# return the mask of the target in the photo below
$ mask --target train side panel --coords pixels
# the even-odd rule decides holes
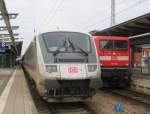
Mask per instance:
[[[35,52],[37,52],[36,48],[36,44],[34,40],[30,43],[30,44],[26,52],[26,53],[23,58],[23,65],[26,70],[29,74],[29,77],[30,75],[32,79],[36,80],[38,78],[36,76],[38,71],[37,68],[38,70],[37,59],[37,53]]]

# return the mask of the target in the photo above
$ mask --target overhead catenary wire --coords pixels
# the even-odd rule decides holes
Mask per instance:
[[[49,17],[50,17],[54,10],[52,10],[56,8],[54,7],[56,7],[59,0],[54,0],[53,4],[51,0],[50,1],[50,2],[46,4],[51,4],[49,7],[47,15],[45,15],[45,18],[44,16],[42,22],[38,23],[40,22],[36,20],[39,18],[36,18],[34,30],[33,29],[34,33],[34,36],[36,36],[36,34],[37,34],[42,31],[43,31],[43,29],[45,26],[47,22]]]
[[[104,12],[106,12],[104,11],[109,12],[110,7],[107,7],[103,10],[99,11],[98,10],[99,14]],[[120,5],[128,0],[121,0],[117,2],[116,1],[116,6]],[[93,15],[93,16],[88,18],[88,21],[93,19],[93,18],[97,17],[97,14]]]
[[[48,16],[47,20],[48,19],[47,23],[46,21],[44,25],[46,24],[50,25],[51,22],[57,13],[59,9],[62,5],[64,1],[65,0],[61,0],[56,6],[56,7],[51,14],[50,19]]]
[[[56,9],[54,8],[57,6],[58,0],[55,0],[55,1],[52,7],[51,6],[48,12],[48,15],[44,18],[42,24],[46,25],[44,24],[47,22],[48,18],[48,16],[49,18],[54,10],[52,10],[52,8]],[[55,7],[53,7],[53,6],[54,6]]]
[[[139,0],[139,1],[132,5],[116,13],[116,16],[120,15],[122,13],[130,9],[135,7],[140,4],[147,1],[148,0]],[[107,21],[105,20],[109,20],[110,16],[108,16],[106,17],[100,21],[98,21],[95,23],[87,26],[84,28],[88,28],[96,25],[100,23],[102,24],[103,23]]]

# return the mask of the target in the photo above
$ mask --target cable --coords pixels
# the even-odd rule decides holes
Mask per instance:
[[[136,3],[118,12],[117,11],[116,15],[122,14],[121,13],[126,11],[127,10],[137,6],[138,5],[148,0],[141,0]],[[103,19],[102,19],[100,23],[103,23],[111,17],[109,16],[107,17],[106,17]],[[89,27],[97,25],[99,22],[100,21],[96,22],[96,23],[85,27],[85,28],[89,28]]]
[[[65,0],[61,0],[61,2],[59,3],[54,11],[51,16],[49,20],[49,25],[57,13],[58,10],[62,5],[64,1]]]
[[[47,12],[50,12],[47,14],[49,15],[44,18],[42,23],[45,24],[45,21],[46,23],[49,16],[50,16],[53,10],[50,10],[53,8],[49,8],[51,9]],[[55,1],[53,6],[57,5],[58,0],[55,0]]]
[[[127,1],[125,0],[120,0],[120,2],[118,2],[117,1],[116,6],[121,4]],[[103,14],[104,11],[109,12],[109,7],[106,7],[106,9],[101,11],[97,11],[100,13],[102,12]],[[88,22],[89,20],[90,19],[90,20],[97,16],[97,14],[91,17],[92,18],[88,18]]]
[[[136,3],[120,11],[115,14],[118,15],[125,11],[134,7],[148,0],[141,0]],[[100,22],[103,23],[111,17],[109,16],[105,18]],[[97,23],[96,23],[92,25],[88,26],[88,28],[95,25],[99,23],[98,21]],[[86,26],[86,28],[87,28],[87,27]]]

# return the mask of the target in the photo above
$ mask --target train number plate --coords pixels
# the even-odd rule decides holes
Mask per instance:
[[[68,69],[68,73],[78,73],[78,67],[69,67]]]
[[[111,56],[111,60],[117,60],[117,56]]]

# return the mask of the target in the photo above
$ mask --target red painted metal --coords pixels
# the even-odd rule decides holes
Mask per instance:
[[[130,64],[131,59],[130,50],[131,50],[130,43],[128,37],[123,37],[107,36],[93,36],[95,41],[96,46],[99,58],[100,62],[99,60],[101,66],[108,67],[128,67]],[[107,51],[101,50],[101,48],[99,47],[101,47],[99,42],[103,40],[124,40],[128,42],[128,49],[125,51]],[[125,57],[129,59],[127,60],[123,60],[121,59],[120,61],[119,57],[124,59]],[[103,58],[107,60],[101,60],[100,61],[100,57],[105,57]],[[108,60],[109,57],[110,60]],[[107,59],[106,58],[107,56]]]
[[[78,73],[78,68],[76,67],[69,67],[68,70],[69,73]]]

